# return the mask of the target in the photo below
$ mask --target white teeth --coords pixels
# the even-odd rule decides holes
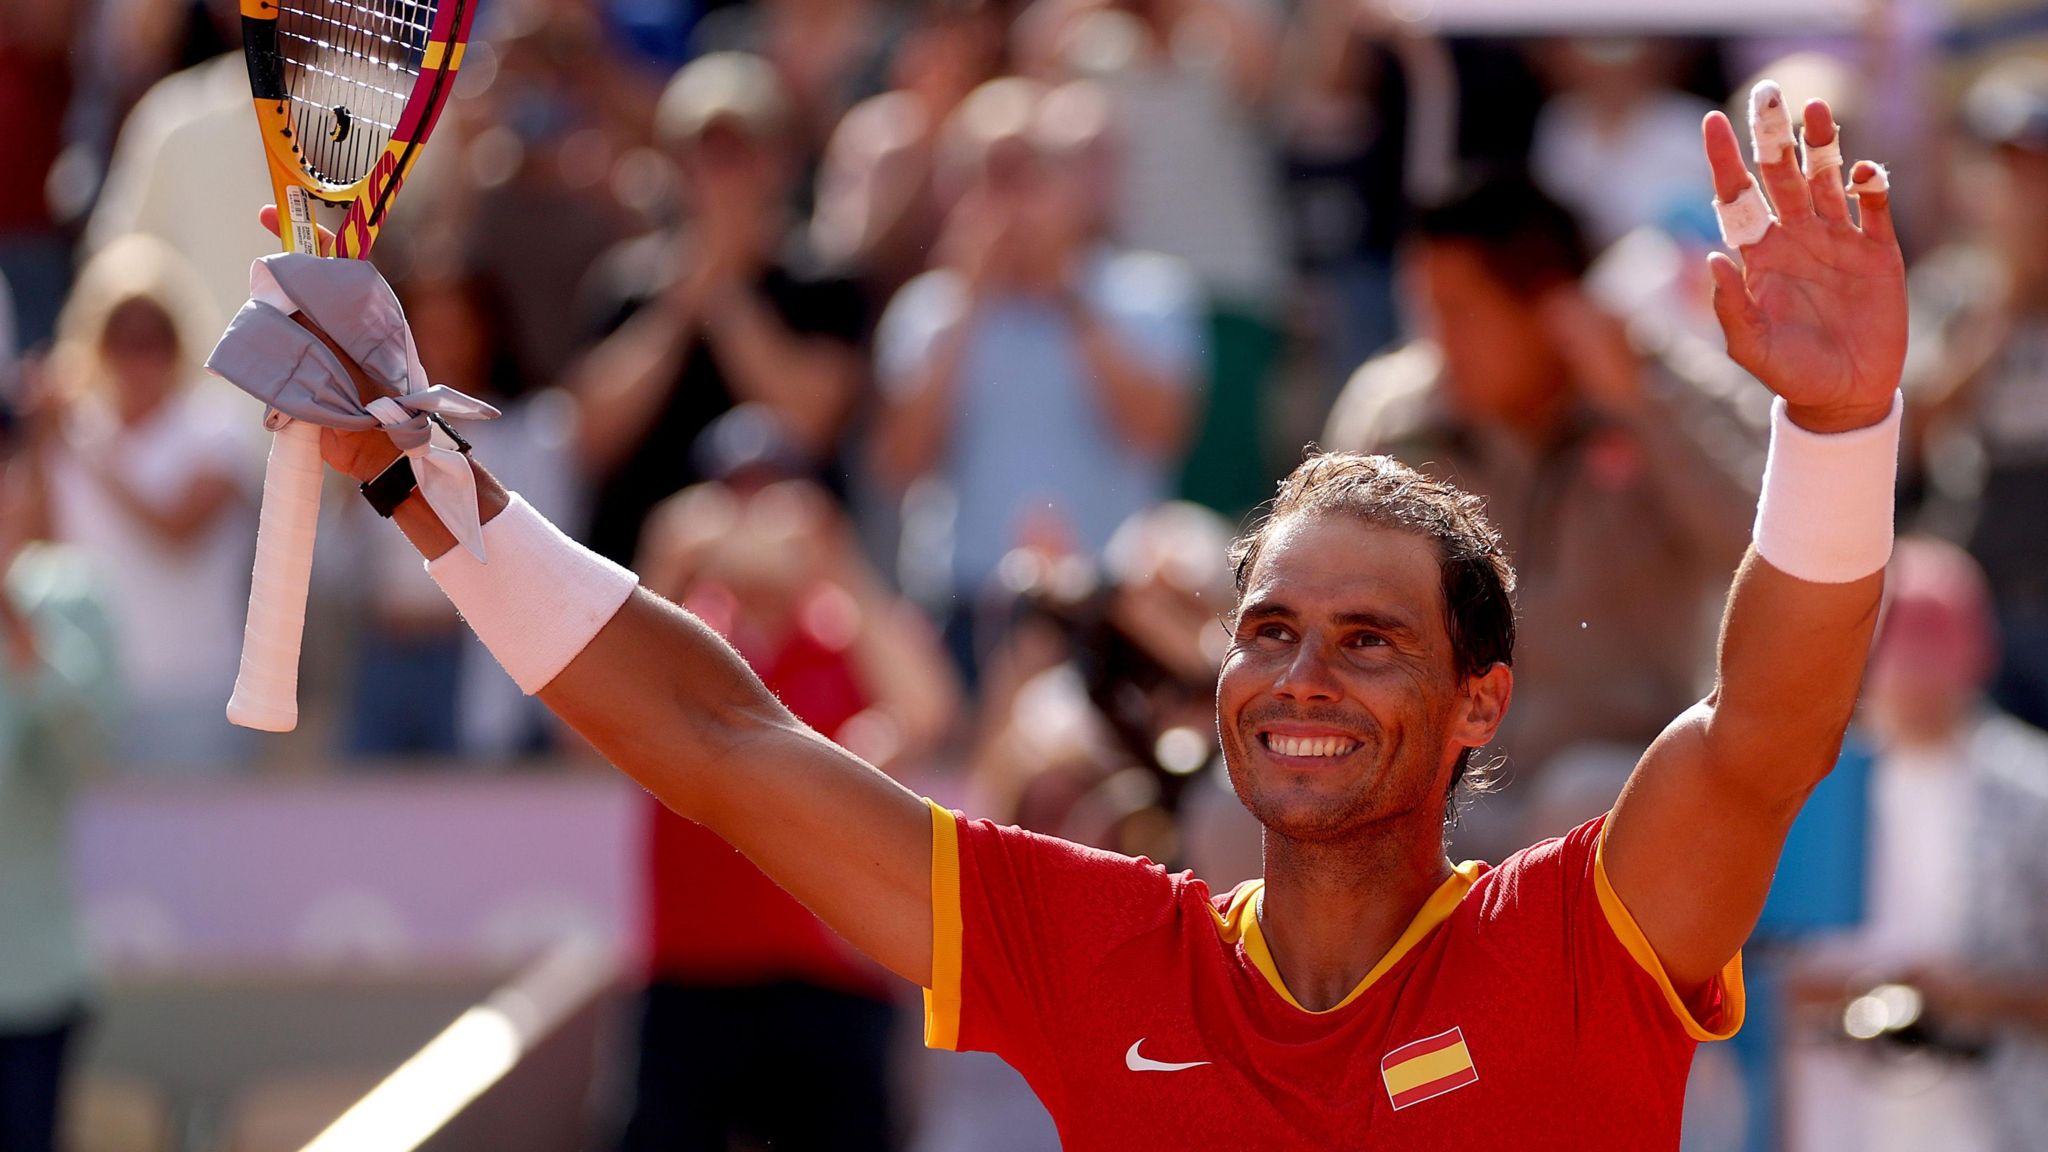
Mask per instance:
[[[1332,757],[1347,754],[1358,746],[1356,741],[1345,737],[1300,738],[1268,733],[1266,743],[1271,750],[1281,755],[1313,757]]]

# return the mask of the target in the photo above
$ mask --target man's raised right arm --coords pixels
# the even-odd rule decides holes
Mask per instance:
[[[779,702],[724,640],[687,611],[639,587],[579,655],[538,696],[610,760],[673,810],[712,829],[866,954],[910,981],[928,986],[931,966],[931,814],[925,803],[908,789],[808,727]]]
[[[932,966],[931,859],[932,815],[920,797],[805,725],[778,701],[724,639],[688,612],[639,586],[537,695],[607,758],[673,810],[714,830],[863,952],[906,979],[929,986]],[[449,553],[457,544],[417,490],[398,507],[394,519],[429,560]],[[508,509],[509,495],[482,467],[475,467],[481,516],[487,524]],[[376,468],[375,457],[357,461],[330,439],[328,460],[354,475]]]

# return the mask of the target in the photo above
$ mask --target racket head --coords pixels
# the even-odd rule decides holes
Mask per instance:
[[[286,245],[293,250],[315,252],[311,212],[290,201],[304,196],[345,209],[330,255],[366,257],[399,190],[451,94],[479,0],[241,0],[242,32],[253,101],[278,197]]]

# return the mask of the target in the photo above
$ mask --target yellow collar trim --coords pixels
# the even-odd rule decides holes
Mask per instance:
[[[1315,1016],[1341,1010],[1359,997],[1453,912],[1485,867],[1476,861],[1461,862],[1421,907],[1397,941],[1349,994],[1329,1009],[1318,1011],[1305,1009],[1284,984],[1264,937],[1257,912],[1264,890],[1263,878],[1239,887],[1225,911],[1218,913],[1211,909],[1220,936],[1227,945],[1242,942],[1250,959],[1275,992],[1294,1008]]]

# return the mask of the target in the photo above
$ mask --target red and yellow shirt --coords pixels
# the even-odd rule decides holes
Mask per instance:
[[[1744,1011],[1739,957],[1689,1003],[1679,996],[1603,873],[1599,819],[1513,855],[1499,867],[1467,862],[1433,894],[1397,942],[1341,1004],[1320,1013],[1301,1008],[1282,982],[1258,924],[1259,880],[1213,896],[1202,881],[1138,860],[983,821],[970,821],[933,805],[934,974],[925,998],[927,1046],[999,1053],[1026,1077],[1057,1123],[1067,1152],[1227,1149],[1606,1150],[1676,1149],[1685,1082],[1696,1042],[1732,1036]]]

